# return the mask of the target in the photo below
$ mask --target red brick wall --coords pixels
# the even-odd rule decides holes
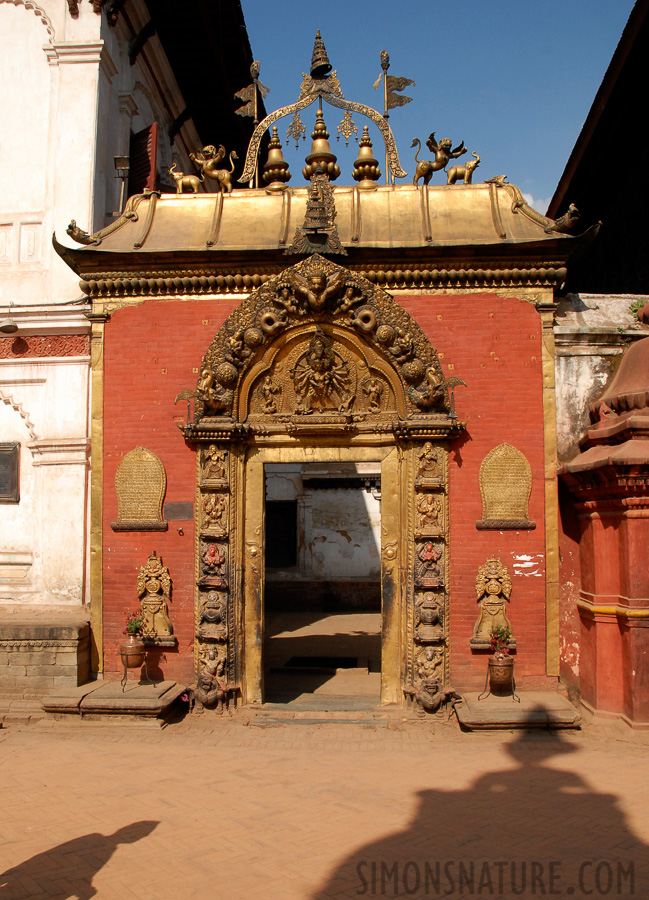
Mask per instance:
[[[542,391],[540,318],[534,308],[524,301],[475,294],[468,296],[417,296],[398,298],[402,306],[415,317],[439,352],[445,373],[463,378],[469,386],[456,389],[457,413],[468,424],[465,436],[452,445],[450,457],[450,517],[452,680],[458,688],[482,686],[486,669],[486,655],[472,653],[468,644],[478,613],[475,592],[476,569],[492,554],[500,557],[512,576],[513,589],[508,611],[517,641],[517,679],[545,680],[545,594]],[[167,471],[167,501],[193,501],[196,455],[186,445],[176,425],[185,421],[185,403],[174,406],[175,395],[184,388],[195,388],[198,367],[209,342],[238,301],[234,298],[223,301],[203,299],[197,301],[155,300],[115,312],[106,327],[104,410],[104,645],[106,674],[119,672],[118,650],[126,611],[137,607],[136,582],[139,567],[154,549],[169,568],[174,582],[170,614],[179,643],[177,651],[166,651],[159,665],[166,678],[186,679],[192,676],[194,577],[194,530],[192,522],[171,523],[167,533],[113,533],[109,524],[118,517],[114,483],[115,469],[125,453],[141,443],[160,457]],[[529,517],[537,523],[536,531],[508,532],[477,531],[475,524],[482,514],[478,477],[479,466],[486,453],[505,440],[524,452],[534,472]],[[523,554],[531,557],[532,567],[517,570],[512,563]]]
[[[451,635],[451,679],[458,689],[485,686],[486,653],[471,651],[468,643],[478,616],[475,582],[478,567],[491,555],[499,557],[509,570],[513,587],[507,611],[517,643],[516,664],[517,683],[545,684],[545,595],[544,462],[541,349],[541,326],[539,314],[527,301],[474,294],[462,296],[443,296],[398,298],[401,305],[416,319],[440,355],[445,374],[461,377],[468,386],[456,388],[456,408],[459,419],[468,422],[465,436],[450,446],[449,464]],[[475,523],[483,516],[478,476],[483,456],[505,440],[524,453],[531,465],[533,480],[528,517],[538,525],[534,531],[478,531]],[[532,558],[529,568],[514,568],[515,558],[526,555]]]
[[[103,550],[104,642],[105,670],[108,675],[120,671],[119,651],[126,611],[138,608],[136,585],[139,569],[154,549],[171,572],[173,587],[170,615],[178,641],[177,650],[165,650],[155,672],[171,679],[193,679],[194,536],[194,522],[170,522],[168,532],[113,532],[109,524],[117,519],[117,503],[114,485],[116,467],[125,454],[140,444],[159,455],[167,472],[166,502],[195,500],[196,454],[186,444],[176,424],[186,421],[186,402],[173,403],[179,390],[196,388],[198,366],[215,333],[236,305],[235,297],[226,301],[201,299],[197,301],[155,300],[114,312],[105,330],[104,375],[104,467]]]

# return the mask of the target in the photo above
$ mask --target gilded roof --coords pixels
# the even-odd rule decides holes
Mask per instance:
[[[374,248],[463,247],[544,242],[571,241],[571,237],[552,230],[553,222],[526,205],[518,188],[509,184],[482,183],[420,187],[412,185],[381,186],[372,191],[363,191],[353,186],[334,186],[336,225],[343,247]],[[269,194],[263,189],[240,189],[228,194],[185,194],[139,195],[130,199],[123,217],[98,233],[82,253],[92,250],[128,254],[134,251],[152,253],[209,251],[219,253],[286,249],[305,219],[308,188],[288,188],[284,193]]]

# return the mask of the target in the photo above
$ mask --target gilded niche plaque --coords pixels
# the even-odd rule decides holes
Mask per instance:
[[[118,520],[110,524],[113,531],[167,531],[168,524],[163,517],[163,504],[166,488],[166,473],[162,463],[155,453],[143,447],[139,446],[125,455],[117,467],[115,478],[115,487],[118,503]]]
[[[481,530],[505,530],[534,529],[537,525],[528,518],[528,505],[532,484],[532,476],[530,464],[523,453],[508,443],[502,443],[485,456],[480,467],[479,480],[482,499],[482,519],[476,522],[476,527]]]

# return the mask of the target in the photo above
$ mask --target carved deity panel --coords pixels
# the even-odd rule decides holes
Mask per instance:
[[[164,644],[175,643],[172,625],[169,617],[168,608],[171,596],[171,581],[168,568],[162,564],[162,560],[158,558],[154,552],[148,559],[145,565],[140,568],[137,581],[137,590],[144,622],[142,629],[142,636],[155,642]]]
[[[352,417],[357,422],[391,411],[396,413],[394,390],[385,374],[374,368],[371,361],[373,355],[364,353],[342,331],[316,326],[286,335],[268,354],[270,369],[266,368],[257,376],[249,393],[249,419],[254,422],[267,420],[284,421],[297,417],[321,420]]]
[[[228,585],[227,572],[228,554],[227,545],[221,542],[201,540],[200,545],[200,577],[199,586],[218,589],[227,589]]]
[[[215,486],[221,486],[227,484],[228,468],[228,454],[226,450],[214,444],[210,444],[201,450],[201,472],[203,482],[211,484]]]
[[[445,454],[441,447],[434,446],[429,440],[420,448],[415,451],[416,460],[415,481],[416,487],[436,487],[442,485],[445,481]]]
[[[480,606],[480,613],[474,628],[474,633],[470,641],[471,645],[475,647],[490,647],[492,630],[497,629],[506,629],[511,633],[511,623],[506,614],[506,604],[510,600],[512,585],[507,567],[497,557],[490,557],[483,565],[479,567],[476,579],[476,590],[477,600]],[[510,645],[515,647],[515,642],[512,638]]]
[[[203,493],[201,501],[201,529],[203,533],[208,533],[221,536],[226,534],[228,527],[228,496],[224,493]]]

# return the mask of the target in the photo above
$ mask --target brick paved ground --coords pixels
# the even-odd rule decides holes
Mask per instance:
[[[649,737],[621,729],[588,727],[580,734],[460,734],[454,725],[419,725],[397,719],[386,728],[359,724],[307,725],[300,720],[263,727],[244,725],[242,717],[215,723],[208,715],[158,731],[137,725],[44,723],[0,729],[0,847],[0,898],[203,898],[280,900],[375,896],[438,897],[649,896],[649,786],[647,756]]]

